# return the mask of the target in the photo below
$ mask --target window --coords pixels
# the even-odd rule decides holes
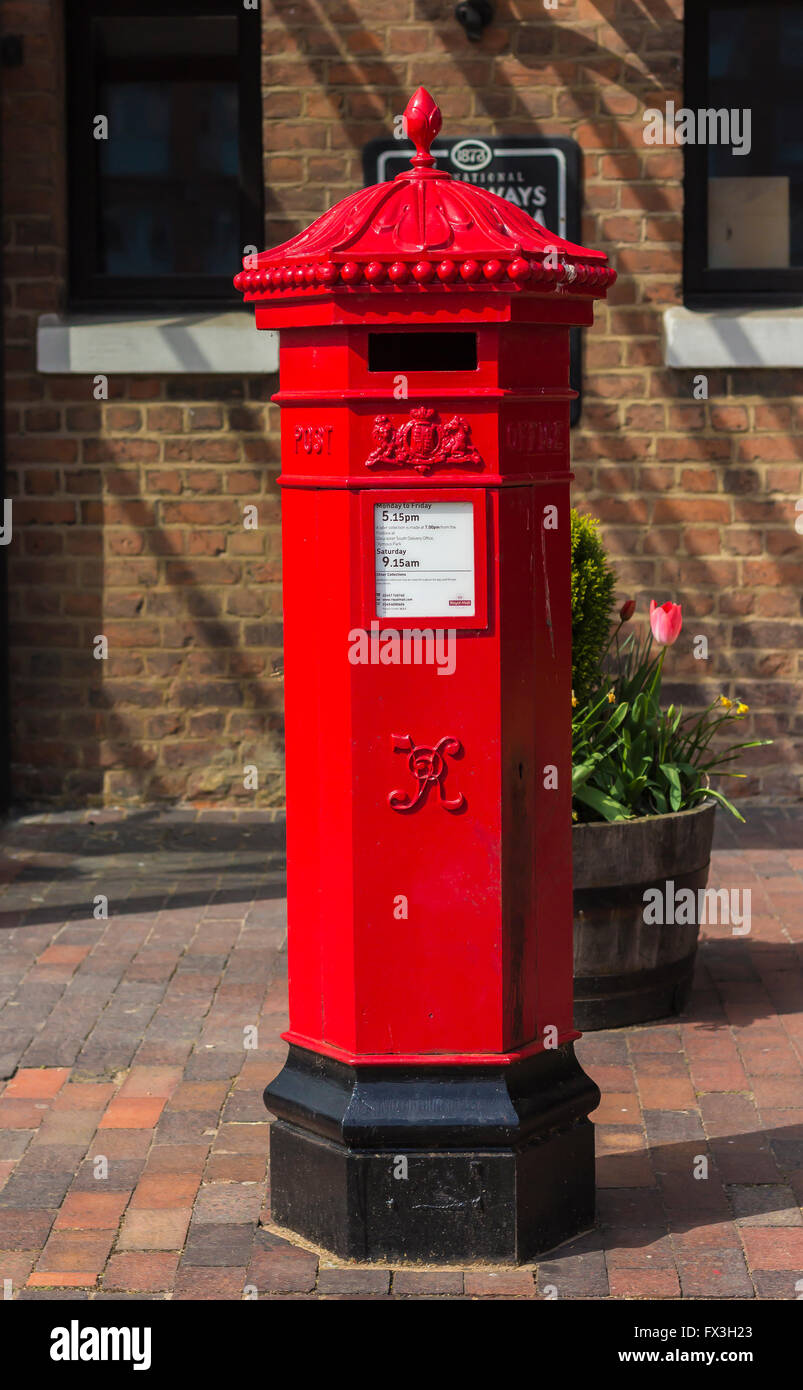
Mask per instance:
[[[67,44],[70,267],[70,302],[72,308],[195,308],[217,302],[239,303],[231,283],[246,247],[262,243],[260,47],[259,11],[246,8],[236,0],[67,0],[65,21]]]
[[[695,116],[695,143],[685,143],[685,210],[684,291],[688,307],[803,304],[803,10],[798,0],[695,0],[686,6],[684,107]]]

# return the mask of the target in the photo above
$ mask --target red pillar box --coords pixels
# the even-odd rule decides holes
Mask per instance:
[[[563,242],[500,197],[437,169],[429,152],[441,113],[421,88],[407,106],[407,132],[417,147],[409,172],[348,197],[288,243],[262,255],[234,281],[256,309],[257,328],[280,329],[285,642],[290,1018],[288,1061],[264,1097],[276,1120],[271,1137],[273,1219],[347,1258],[522,1261],[591,1225],[594,1210],[593,1131],[587,1116],[600,1097],[573,1054],[570,824],[569,327],[592,322],[592,304],[615,278],[601,253]]]

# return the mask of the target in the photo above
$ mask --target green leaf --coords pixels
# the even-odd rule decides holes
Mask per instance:
[[[605,820],[609,822],[628,819],[627,809],[618,802],[598,789],[584,785],[576,793],[576,798],[593,809]]]
[[[672,810],[677,811],[680,807],[682,800],[682,789],[680,779],[677,770],[674,766],[667,764],[660,764],[659,769],[664,776],[669,786],[669,803]]]
[[[576,792],[577,788],[581,787],[592,773],[600,760],[600,755],[594,755],[588,760],[572,767],[572,791]]]
[[[699,788],[690,794],[690,797],[705,799],[710,798],[714,799],[732,814],[741,822],[745,823],[744,818],[729,800],[721,793],[711,788]]]
[[[608,729],[612,731],[618,729],[625,719],[629,710],[629,706],[626,702],[622,702],[614,710],[608,722]]]

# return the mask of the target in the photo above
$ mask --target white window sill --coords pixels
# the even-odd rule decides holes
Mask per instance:
[[[803,310],[795,308],[774,309],[693,311],[682,307],[673,307],[663,312],[665,365],[674,368],[803,368]]]
[[[37,327],[37,368],[42,373],[109,374],[119,373],[256,375],[278,371],[278,333],[256,329],[253,313],[234,310],[170,314],[163,316],[99,312],[64,316],[41,315]]]

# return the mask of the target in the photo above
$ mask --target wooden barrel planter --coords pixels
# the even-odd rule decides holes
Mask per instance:
[[[699,928],[698,911],[688,924],[645,922],[645,890],[653,888],[666,895],[668,883],[674,885],[673,896],[686,887],[696,892],[707,885],[716,803],[711,801],[691,810],[625,822],[578,824],[573,827],[575,1026],[583,1032],[640,1023],[681,1012],[690,992]]]

